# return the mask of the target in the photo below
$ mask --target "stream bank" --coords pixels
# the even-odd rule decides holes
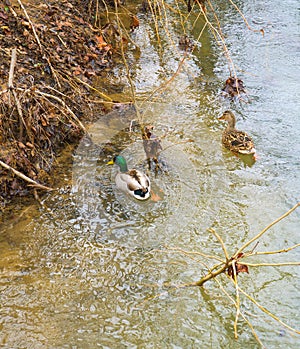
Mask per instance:
[[[63,1],[51,0],[46,2],[11,0],[0,3],[0,34],[2,42],[0,53],[0,80],[1,86],[0,113],[0,161],[4,165],[0,167],[0,210],[2,210],[15,198],[30,196],[36,191],[36,186],[26,180],[27,177],[36,183],[51,187],[59,180],[53,176],[53,170],[57,164],[56,159],[67,144],[76,146],[84,133],[85,126],[113,108],[115,101],[108,95],[122,90],[122,85],[114,83],[111,79],[110,74],[112,67],[122,64],[121,44],[123,49],[128,41],[127,34],[120,34],[115,25],[109,18],[103,4],[96,7],[97,2],[89,1]],[[126,25],[129,32],[134,16],[128,12],[128,19]],[[99,87],[99,80],[104,88],[100,90],[94,87],[96,82]],[[15,61],[12,54],[15,49]],[[25,180],[18,173],[26,176]]]

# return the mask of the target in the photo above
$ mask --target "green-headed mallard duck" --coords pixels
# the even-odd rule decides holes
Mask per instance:
[[[254,147],[254,144],[250,136],[248,136],[245,132],[235,129],[235,125],[236,121],[234,114],[230,111],[225,111],[219,120],[224,120],[228,122],[227,128],[224,131],[222,137],[222,142],[226,148],[230,150],[235,153],[250,155],[255,155],[256,151]]]
[[[116,185],[118,188],[139,200],[145,200],[150,197],[150,193],[151,187],[150,180],[147,175],[140,171],[136,169],[128,169],[126,161],[123,156],[117,155],[107,164],[115,164],[119,166],[119,170],[115,178]]]

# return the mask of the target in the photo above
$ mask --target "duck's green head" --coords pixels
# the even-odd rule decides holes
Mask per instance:
[[[112,159],[114,160],[109,161],[108,164],[116,164],[120,167],[120,171],[123,172],[127,172],[128,170],[127,164],[125,158],[123,156],[119,155],[116,156]]]

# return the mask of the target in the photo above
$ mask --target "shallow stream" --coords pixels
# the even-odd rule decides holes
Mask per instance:
[[[60,190],[43,198],[44,208],[33,204],[24,210],[21,217],[5,223],[0,229],[0,348],[260,348],[248,324],[240,318],[238,325],[238,340],[234,339],[235,306],[222,289],[235,298],[234,286],[225,275],[207,283],[203,289],[174,287],[199,280],[206,272],[206,266],[215,264],[192,251],[224,257],[220,243],[208,229],[213,228],[222,238],[230,254],[297,203],[300,197],[299,38],[299,12],[297,0],[277,1],[238,1],[251,27],[264,30],[264,35],[248,30],[241,16],[228,2],[218,1],[216,8],[233,62],[248,91],[248,102],[228,100],[222,96],[221,89],[229,75],[226,58],[206,27],[193,53],[189,54],[174,78],[147,101],[152,91],[173,77],[184,54],[177,46],[180,35],[175,14],[172,22],[165,22],[165,34],[157,46],[155,23],[145,15],[140,17],[140,26],[132,34],[132,39],[140,49],[140,57],[130,57],[136,65],[130,65],[138,105],[142,113],[141,120],[131,108],[115,110],[89,127],[89,135],[81,141],[73,156],[73,164],[61,175],[65,181]],[[288,325],[299,330],[300,326],[299,268],[295,266],[276,267],[249,267],[249,274],[239,274],[239,286]],[[123,154],[131,165],[147,170],[141,136],[133,125],[140,120],[152,124],[155,133],[162,138],[164,170],[156,175],[150,172],[153,190],[162,200],[137,203],[116,190],[114,183],[115,168],[105,165],[115,152]],[[299,336],[265,314],[247,298],[240,296],[241,308],[266,348],[296,348]],[[255,141],[258,157],[254,164],[246,162],[221,147],[221,136],[225,125],[218,118],[226,108],[233,110],[237,117],[237,127],[248,132]],[[299,227],[300,209],[273,227],[260,239],[257,251],[272,251],[289,247],[299,243]],[[286,254],[256,257],[252,263],[299,261],[299,251],[293,250]],[[196,21],[199,11],[193,11],[185,25],[186,32],[196,40],[203,27],[202,17]],[[123,93],[129,96],[130,88],[126,80],[126,72],[117,67],[113,76],[124,84]]]

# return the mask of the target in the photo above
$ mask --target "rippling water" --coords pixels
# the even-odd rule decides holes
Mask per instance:
[[[191,251],[223,256],[220,244],[206,229],[214,228],[222,238],[230,254],[299,201],[300,184],[299,137],[299,14],[296,1],[291,0],[284,2],[274,1],[238,2],[251,27],[264,30],[264,36],[248,30],[240,17],[229,4],[220,3],[220,18],[232,58],[249,92],[250,103],[231,102],[221,97],[220,90],[228,76],[227,62],[208,33],[204,33],[196,50],[186,60],[181,70],[165,91],[149,102],[140,104],[144,119],[153,124],[165,150],[162,155],[167,170],[157,176],[151,175],[154,190],[163,200],[142,202],[131,201],[117,191],[113,183],[115,168],[105,165],[115,150],[125,155],[129,164],[147,170],[139,134],[128,130],[131,119],[137,117],[132,109],[125,113],[113,112],[90,127],[90,136],[82,140],[74,156],[72,171],[73,179],[58,193],[47,196],[44,201],[47,209],[30,205],[20,218],[5,224],[0,235],[1,304],[0,339],[2,348],[203,348],[255,348],[259,346],[247,324],[240,319],[238,340],[234,339],[233,326],[236,309],[215,281],[207,283],[204,289],[170,287],[198,280],[205,272],[208,261],[199,255],[185,253]],[[240,286],[260,303],[289,325],[299,329],[299,271],[290,266],[250,268],[250,273],[239,277]],[[155,45],[155,33],[152,22],[143,16],[140,27],[132,36],[142,50],[134,76],[138,102],[176,72],[181,53],[165,39],[158,51]],[[238,119],[238,128],[245,130],[254,137],[259,158],[252,167],[222,148],[220,141],[224,125],[217,118],[227,108],[234,110]],[[252,323],[258,336],[267,348],[295,348],[300,338],[264,314],[246,298],[241,297],[241,308]],[[299,213],[297,211],[269,231],[260,241],[257,251],[287,248],[299,242]],[[254,261],[299,261],[299,254],[294,250],[287,255],[265,258],[261,257]],[[187,28],[196,39],[202,27],[201,21],[194,23],[197,13],[190,16]],[[233,298],[236,290],[221,276],[220,283]],[[176,41],[179,34],[169,23],[167,34]]]

